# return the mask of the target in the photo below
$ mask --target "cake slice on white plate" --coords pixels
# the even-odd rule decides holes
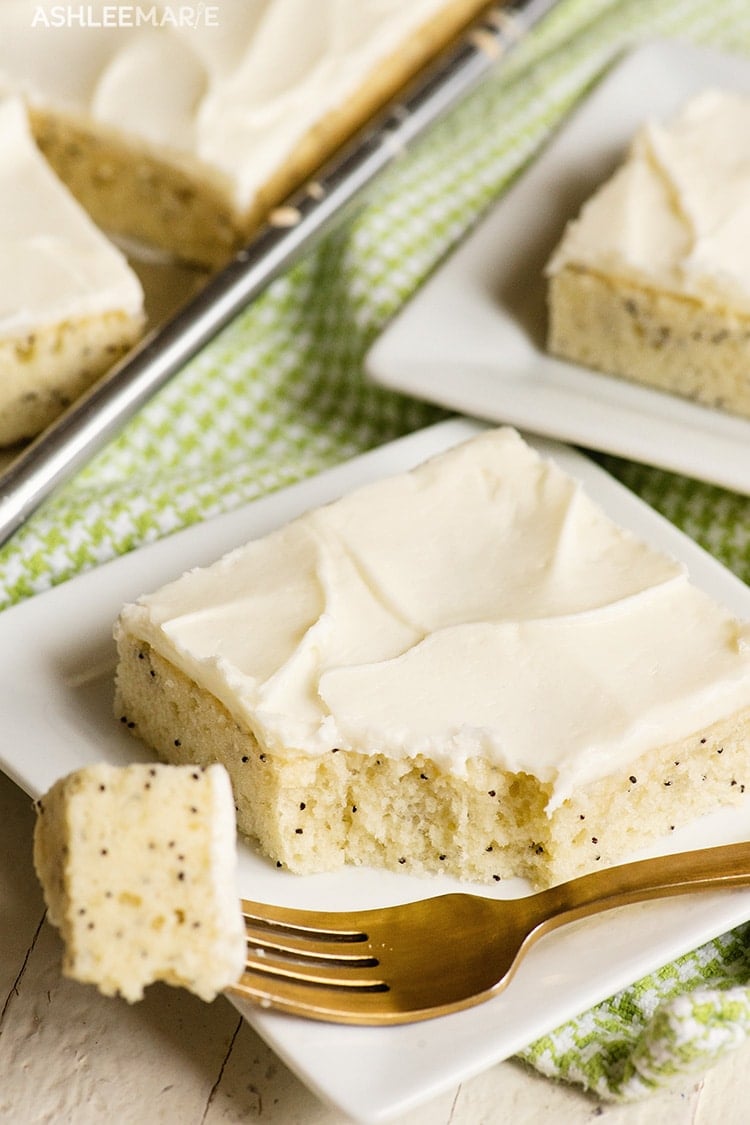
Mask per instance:
[[[63,968],[66,976],[95,985],[106,995],[121,995],[130,1002],[142,999],[144,987],[157,980],[184,987],[208,1001],[240,978],[245,964],[245,932],[236,883],[237,860],[234,804],[227,774],[219,764],[206,769],[140,763],[121,768],[105,764],[82,768],[59,780],[37,804],[33,859],[44,893],[50,922],[59,928],[65,946]]]
[[[0,361],[0,445],[8,445],[36,435],[106,371],[138,340],[144,325],[142,286],[119,250],[99,230],[46,163],[31,136],[24,106],[19,98],[0,99]]]
[[[711,88],[694,97],[671,122],[644,124],[634,139],[626,159],[569,224],[548,265],[549,351],[565,359],[736,414],[750,416],[750,95]]]
[[[233,781],[239,826],[278,865],[300,873],[326,870],[348,863],[489,882],[519,874],[543,885],[610,863],[708,810],[738,801],[750,779],[750,652],[745,625],[691,584],[685,568],[613,522],[567,473],[532,449],[511,429],[489,431],[402,474],[371,484],[230,553],[210,567],[196,569],[123,609],[118,624],[117,716],[167,762],[224,763]]]

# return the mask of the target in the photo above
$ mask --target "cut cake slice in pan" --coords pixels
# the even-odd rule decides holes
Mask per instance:
[[[45,162],[31,136],[23,104],[17,98],[0,99],[0,259],[0,445],[8,445],[36,435],[120,358],[136,341],[144,328],[143,295],[140,283],[123,256],[98,229]]]

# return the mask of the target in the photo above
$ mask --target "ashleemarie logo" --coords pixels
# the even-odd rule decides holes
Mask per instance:
[[[70,3],[66,4],[38,4],[34,7],[31,23],[32,27],[47,28],[79,27],[86,28],[123,28],[146,27],[203,28],[217,27],[219,23],[219,5],[202,3],[192,4],[80,4]]]

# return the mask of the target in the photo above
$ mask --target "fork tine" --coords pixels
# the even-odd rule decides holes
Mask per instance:
[[[347,946],[339,942],[315,941],[306,938],[301,940],[285,936],[285,931],[281,931],[283,938],[277,938],[274,931],[256,933],[247,926],[247,942],[249,950],[257,950],[260,957],[269,954],[284,956],[297,961],[312,961],[331,966],[338,965],[345,967],[372,967],[378,964],[378,960],[371,952],[368,946],[354,946],[353,952],[347,952]]]
[[[282,931],[312,940],[344,942],[363,942],[367,940],[367,935],[360,926],[352,925],[345,914],[315,911],[301,911],[291,908],[262,904],[242,899],[241,906],[247,930],[253,929]]]
[[[384,991],[388,986],[379,975],[367,971],[368,967],[357,964],[347,965],[332,965],[323,963],[294,961],[270,956],[264,951],[260,951],[260,957],[249,951],[246,959],[245,974],[254,973],[259,976],[303,984],[334,988],[349,991],[363,990],[370,991]],[[373,968],[378,968],[376,961]]]
[[[239,982],[228,990],[239,998],[248,1000],[260,1008],[318,1020],[354,1025],[373,1025],[403,1022],[403,1014],[389,1002],[389,991],[385,989],[345,989],[321,985],[314,987],[307,983],[279,977],[267,977],[248,970]]]

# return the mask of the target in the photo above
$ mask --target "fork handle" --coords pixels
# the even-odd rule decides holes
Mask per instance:
[[[579,877],[532,896],[531,903],[543,919],[542,929],[550,929],[567,922],[626,904],[713,889],[750,886],[750,841],[690,851],[619,865]]]

